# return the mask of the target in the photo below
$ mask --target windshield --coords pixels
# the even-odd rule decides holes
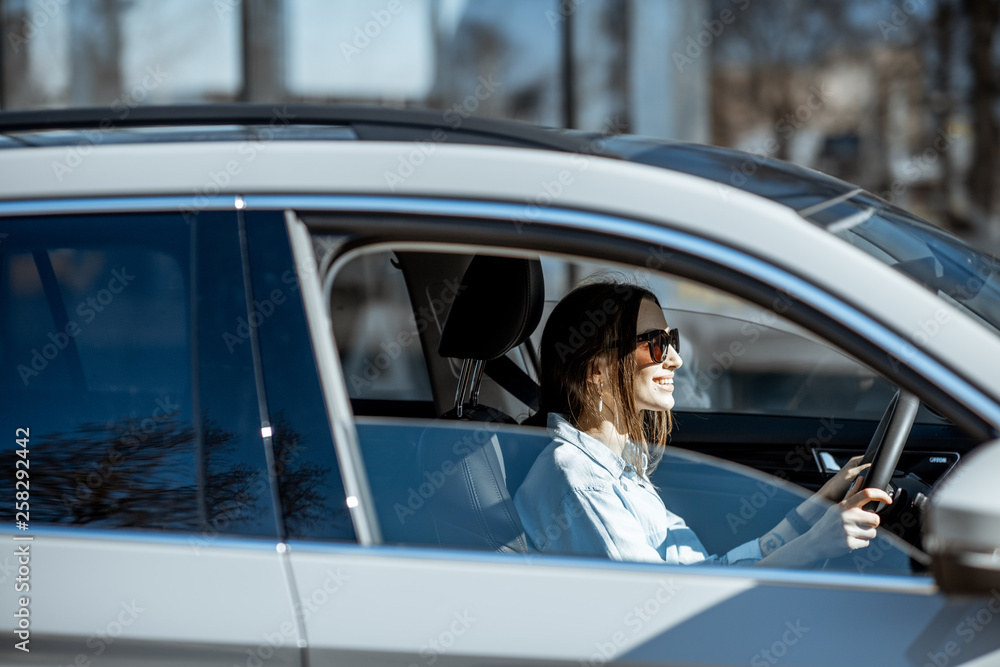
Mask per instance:
[[[973,248],[957,237],[899,209],[893,207],[869,195],[860,195],[849,200],[806,214],[807,218],[903,273],[936,294],[987,324],[996,332],[1000,334],[1000,263],[993,257]]]
[[[759,155],[677,142],[667,142],[640,137],[620,135],[606,139],[607,147],[617,156],[631,161],[694,175],[761,196],[794,209],[804,218],[824,228],[896,269],[989,326],[1000,335],[1000,261],[973,248],[957,237],[879,199],[850,184],[821,173]]]

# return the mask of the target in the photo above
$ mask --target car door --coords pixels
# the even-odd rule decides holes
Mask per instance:
[[[278,516],[271,485],[268,422],[262,420],[255,342],[258,297],[243,278],[248,263],[245,224],[233,210],[180,213],[159,203],[130,212],[67,213],[77,205],[89,211],[123,210],[121,203],[61,201],[59,214],[45,215],[38,205],[31,215],[9,215],[0,220],[0,288],[3,402],[0,406],[8,470],[21,469],[16,518],[12,484],[5,504],[2,615],[5,636],[0,658],[5,664],[249,664],[266,658],[269,664],[300,665],[300,633],[283,566]]]
[[[403,328],[390,326],[368,340],[372,372],[366,384],[352,381],[348,357],[339,349],[337,316],[329,301],[335,273],[328,271],[364,254],[367,238],[380,249],[441,251],[450,243],[461,253],[474,246],[485,252],[559,252],[647,268],[651,247],[672,257],[672,271],[726,290],[740,284],[737,294],[764,304],[793,288],[795,295],[789,315],[821,337],[828,336],[876,367],[898,336],[840,302],[836,319],[827,311],[830,296],[790,275],[719,244],[634,221],[553,209],[530,226],[518,225],[519,207],[471,202],[412,202],[421,215],[398,215],[405,202],[353,198],[347,203],[333,197],[310,200],[288,223],[327,409],[333,426],[359,546],[307,537],[288,544],[298,598],[322,600],[305,620],[311,661],[363,664],[639,664],[836,664],[859,660],[874,664],[961,664],[1000,650],[1000,636],[977,629],[962,620],[992,613],[989,599],[949,599],[937,592],[929,575],[906,571],[905,559],[896,573],[877,574],[853,560],[846,571],[682,567],[531,554],[501,554],[463,549],[406,534],[401,527],[420,521],[423,501],[436,494],[435,471],[413,474],[406,464],[428,429],[452,429],[457,443],[497,434],[481,426],[430,422],[405,414],[356,417],[351,391],[404,371],[403,348],[416,357],[434,352],[417,337],[404,346],[397,336],[420,328],[418,311]],[[762,481],[749,471],[703,462],[703,466],[746,480],[748,503]],[[548,436],[529,429],[514,434],[520,451],[538,451]],[[781,505],[785,487],[771,480],[775,491],[764,498],[770,512]],[[409,409],[425,413],[429,402],[415,389]],[[957,410],[925,389],[922,396],[953,415]],[[867,561],[893,560],[871,551]],[[430,372],[411,386],[434,382]],[[904,551],[889,537],[887,550]]]

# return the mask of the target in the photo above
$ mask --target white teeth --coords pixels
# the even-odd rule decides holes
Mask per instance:
[[[658,379],[653,381],[657,383],[657,384],[662,385],[672,385],[674,380],[670,379]]]

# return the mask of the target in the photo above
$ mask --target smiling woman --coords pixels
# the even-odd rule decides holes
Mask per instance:
[[[674,373],[682,364],[677,331],[668,329],[661,305],[652,292],[636,285],[604,281],[585,284],[568,294],[555,308],[546,324],[541,346],[542,390],[537,422],[545,421],[554,440],[539,456],[516,495],[515,503],[530,543],[541,552],[604,556],[616,559],[688,564],[692,563],[803,565],[865,547],[876,537],[879,516],[861,508],[871,500],[893,502],[882,489],[860,489],[854,482],[862,468],[853,458],[811,498],[802,503],[767,534],[731,549],[725,554],[711,556],[683,518],[669,510],[649,477],[659,461],[671,424]],[[555,532],[548,530],[553,519],[566,529]],[[843,498],[838,505],[828,503]]]

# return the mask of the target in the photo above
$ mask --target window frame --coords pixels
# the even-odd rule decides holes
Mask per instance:
[[[290,228],[297,225],[303,247],[313,233],[335,234],[343,241],[324,265],[327,272],[336,271],[338,264],[358,252],[380,249],[474,251],[492,247],[514,255],[549,252],[619,263],[656,270],[655,262],[669,257],[671,274],[714,287],[763,307],[783,303],[782,315],[838,347],[906,389],[931,403],[963,430],[984,441],[994,436],[1000,413],[992,401],[936,360],[909,345],[906,340],[878,321],[808,281],[784,269],[713,240],[652,223],[605,214],[547,207],[530,225],[519,222],[521,206],[501,202],[395,197],[324,196],[280,198],[287,204],[290,198],[295,212],[287,212]],[[373,538],[369,545],[381,543],[373,506],[362,506],[371,497],[354,427],[349,429],[348,445],[336,438],[339,451],[344,451],[342,473],[349,469],[362,504],[356,520],[370,523],[363,530]],[[325,380],[336,390],[331,398],[338,421],[351,418],[348,393],[342,375]],[[265,198],[250,198],[248,206],[274,205]],[[339,364],[323,363],[323,374],[339,371]],[[335,342],[329,335],[331,360],[336,359]],[[329,320],[328,304],[315,304]]]

